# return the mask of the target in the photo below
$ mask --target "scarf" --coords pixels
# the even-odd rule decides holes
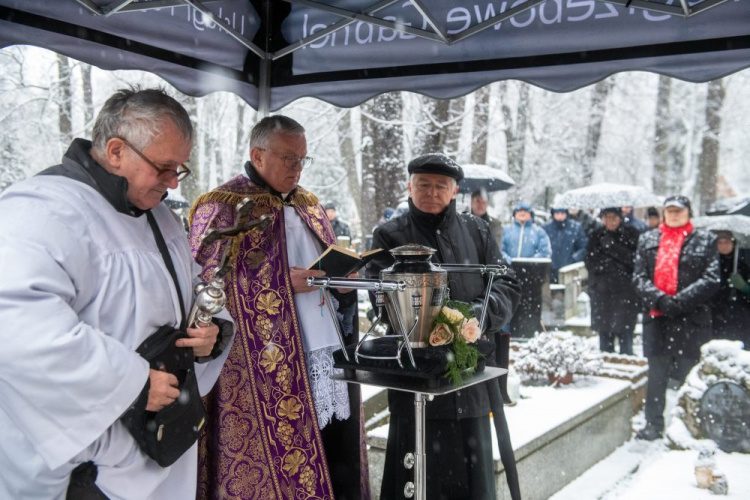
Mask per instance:
[[[687,236],[693,231],[693,224],[689,222],[682,227],[670,227],[663,223],[660,225],[661,237],[658,249],[654,273],[654,283],[657,288],[670,296],[676,296],[678,285],[679,261],[682,247]],[[652,309],[650,313],[652,317],[657,317],[664,314],[660,311]]]

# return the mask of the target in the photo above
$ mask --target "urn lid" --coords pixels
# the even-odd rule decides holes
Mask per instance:
[[[426,246],[413,243],[408,244],[391,249],[390,252],[397,261],[409,260],[410,261],[428,261],[438,250]]]

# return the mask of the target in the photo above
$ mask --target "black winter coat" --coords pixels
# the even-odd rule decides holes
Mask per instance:
[[[734,340],[743,340],[745,349],[750,350],[750,297],[730,286],[729,280],[734,268],[734,257],[732,253],[728,255],[720,255],[720,270],[721,276],[720,291],[712,298],[713,316],[714,338]],[[740,257],[738,264],[737,271],[746,281],[750,279],[750,264]]]
[[[506,264],[486,222],[472,215],[455,213],[455,200],[442,215],[426,214],[418,210],[410,201],[410,212],[377,228],[374,233],[372,248],[391,249],[411,243],[426,245],[437,250],[432,261],[442,263]],[[426,418],[437,419],[451,419],[472,418],[489,415],[490,405],[486,389],[480,384],[435,399],[427,404]],[[518,304],[521,289],[511,269],[508,275],[494,277],[486,318],[486,333],[496,333],[509,322]],[[473,303],[478,317],[486,288],[485,281],[480,275],[460,273],[449,273],[450,295],[452,299]],[[389,391],[389,402],[391,413],[407,416],[414,413],[413,396],[404,392]],[[394,261],[389,252],[382,252],[383,256],[375,259],[367,265],[366,273],[368,278],[378,278],[380,271],[392,265]],[[487,339],[492,340],[495,335],[489,335]]]
[[[605,227],[600,227],[593,230],[588,241],[584,260],[589,276],[589,290],[592,308],[592,328],[597,332],[617,333],[632,329],[635,325],[637,314],[642,307],[632,282],[636,251],[640,234],[636,228],[622,224],[612,233]]]
[[[661,234],[660,229],[655,229],[641,235],[638,246],[633,279],[636,289],[646,309],[644,313],[644,352],[645,356],[673,355],[697,361],[700,357],[700,346],[711,338],[712,316],[710,301],[719,288],[719,262],[716,238],[712,233],[695,230],[685,238],[681,251],[679,263],[677,294],[673,297],[679,307],[675,314],[654,318],[650,316],[649,310],[657,308],[657,301],[666,294],[654,285],[654,270]]]

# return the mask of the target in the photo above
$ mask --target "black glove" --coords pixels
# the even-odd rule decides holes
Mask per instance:
[[[657,302],[657,309],[664,313],[665,316],[669,317],[673,317],[679,315],[681,311],[680,305],[678,301],[672,296],[664,295]]]

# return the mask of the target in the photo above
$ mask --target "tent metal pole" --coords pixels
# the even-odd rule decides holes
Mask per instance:
[[[218,25],[229,35],[259,57],[263,59],[267,58],[268,54],[238,32],[198,0],[182,0],[184,3],[189,5],[201,12],[204,16],[208,16],[212,21]]]
[[[308,36],[273,53],[271,57],[274,61],[285,56],[330,34],[354,23],[357,19],[346,18],[337,22],[326,28]],[[373,14],[397,2],[399,0],[384,0],[364,10],[366,14]]]
[[[107,5],[102,6],[101,10],[105,17],[108,17],[119,12],[122,9],[126,7],[134,1],[132,0],[121,0],[118,2],[113,2]]]
[[[101,9],[95,4],[90,0],[76,0],[77,2],[78,3],[84,7],[92,13],[96,15],[103,15],[103,13]]]
[[[438,35],[444,43],[449,44],[451,39],[441,30],[436,21],[434,16],[432,15],[431,11],[423,5],[423,0],[411,0],[412,4],[415,8],[425,19],[430,26]]]
[[[268,59],[262,59],[260,62],[260,66],[258,92],[258,118],[261,119],[269,116],[270,112],[271,89],[270,82],[271,66],[272,62]]]
[[[349,19],[352,19],[387,28],[400,32],[411,34],[415,36],[438,42],[444,42],[442,36],[422,29],[414,28],[361,13],[354,12],[309,0],[283,0],[289,3],[301,5],[333,14]],[[395,1],[390,3],[396,3]]]
[[[111,14],[118,14],[136,12],[141,12],[156,9],[178,7],[189,7],[183,0],[150,0],[146,2],[132,3],[118,7],[116,11],[112,11],[108,12],[108,6],[102,6],[102,12],[98,12],[98,14],[106,15]],[[202,3],[207,4],[218,3],[225,0],[202,0]],[[77,0],[79,3],[90,2],[90,0]]]
[[[728,0],[706,0],[702,2],[691,7],[691,11],[690,16],[692,16],[711,8],[726,2]]]
[[[500,22],[510,18],[534,7],[539,4],[543,3],[547,0],[529,0],[529,1],[516,6],[509,9],[504,12],[486,20],[479,24],[460,33],[453,37],[451,43],[454,44],[489,28]]]

